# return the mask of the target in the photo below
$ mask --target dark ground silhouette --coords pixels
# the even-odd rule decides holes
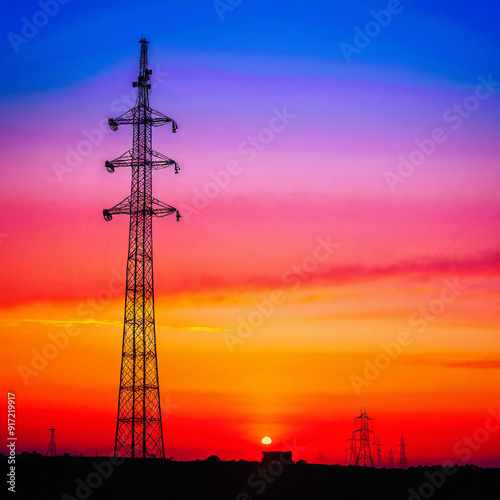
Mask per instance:
[[[436,467],[414,467],[407,470],[385,469],[308,464],[283,465],[279,463],[264,465],[258,462],[209,460],[189,462],[180,462],[156,459],[121,459],[121,463],[107,457],[46,457],[27,453],[16,457],[16,493],[10,493],[4,482],[2,497],[23,500],[88,500],[182,500],[187,499],[206,500],[295,499],[306,500],[325,499],[346,500],[363,499],[402,500],[407,499],[500,500],[500,469],[483,469],[472,466],[463,466],[451,471]],[[8,470],[7,457],[2,457],[3,470]]]

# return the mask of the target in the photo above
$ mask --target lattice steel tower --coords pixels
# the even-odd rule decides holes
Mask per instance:
[[[406,444],[405,445],[403,433],[400,439],[400,443],[395,447],[400,448],[399,464],[399,468],[402,469],[406,469],[407,465],[407,459],[406,448],[410,446]]]
[[[57,429],[53,428],[51,428],[47,430],[49,430],[51,434],[50,435],[50,439],[48,448],[46,454],[46,456],[55,457],[57,456],[56,451],[55,430]]]
[[[157,363],[154,310],[152,220],[153,216],[162,217],[175,213],[179,221],[180,215],[176,209],[152,197],[152,170],[175,166],[175,174],[180,170],[175,161],[152,149],[152,128],[171,123],[173,133],[177,130],[176,121],[149,107],[150,76],[153,71],[148,68],[147,41],[141,38],[140,70],[138,80],[132,86],[139,88],[135,107],[116,118],[107,120],[110,127],[115,132],[120,125],[133,125],[133,148],[114,160],[105,162],[106,169],[112,173],[118,167],[132,167],[131,195],[112,208],[103,210],[104,219],[110,221],[115,214],[130,214],[130,223],[121,370],[116,434],[114,452],[115,457],[165,457],[164,448]]]
[[[370,433],[373,434],[373,431],[368,427],[373,426],[373,422],[371,418],[367,416],[366,409],[361,411],[360,416],[356,417],[355,422],[359,420],[360,427],[353,432],[352,437],[357,446],[355,450],[356,451],[355,464],[353,465],[360,466],[358,465],[374,467],[374,466],[370,443]]]

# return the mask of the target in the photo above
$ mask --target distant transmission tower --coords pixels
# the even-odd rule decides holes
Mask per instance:
[[[56,428],[47,429],[50,431],[50,439],[48,447],[46,454],[46,456],[55,457],[57,456],[56,451],[55,432]]]
[[[375,458],[374,461],[375,467],[379,468],[383,467],[383,462],[381,452],[381,448],[380,439],[378,438],[374,438],[372,443],[374,447]]]
[[[359,465],[374,467],[370,444],[370,433],[374,433],[369,427],[374,425],[372,419],[367,416],[365,407],[365,410],[361,410],[361,414],[355,420],[355,425],[359,419],[359,428],[352,432],[351,445],[354,455],[354,465],[359,466]]]
[[[346,440],[346,441],[350,441],[351,444],[350,444],[349,448],[346,448],[345,465],[354,465],[356,461],[357,450],[356,441],[356,437],[354,433],[353,433],[352,437]],[[349,454],[349,459],[348,456],[348,452]]]
[[[150,76],[153,70],[148,69],[147,40],[141,39],[140,71],[138,81],[132,84],[139,89],[135,106],[117,118],[107,120],[111,130],[116,131],[119,125],[133,125],[133,148],[114,160],[104,163],[110,174],[118,167],[132,167],[131,195],[112,208],[103,210],[104,219],[108,221],[116,214],[130,215],[130,224],[121,371],[116,434],[114,452],[115,457],[165,457],[161,417],[154,315],[152,217],[162,217],[175,213],[179,221],[180,215],[176,209],[152,197],[152,171],[174,165],[176,174],[180,169],[175,161],[152,149],[152,128],[171,123],[173,133],[177,130],[176,121],[149,107]]]
[[[388,468],[394,468],[394,460],[393,449],[391,448],[389,452],[387,452],[389,456],[388,463],[387,469]]]
[[[399,467],[401,469],[406,469],[407,467],[407,461],[406,448],[410,446],[406,444],[405,444],[403,435],[401,435],[400,442],[400,444],[396,446],[401,449],[400,450]]]

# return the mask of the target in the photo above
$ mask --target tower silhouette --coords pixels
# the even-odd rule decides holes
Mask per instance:
[[[353,433],[351,438],[350,438],[345,441],[350,441],[350,445],[346,450],[345,461],[345,465],[354,465],[356,461],[357,448],[356,443],[356,437],[354,433]]]
[[[392,446],[389,452],[387,452],[389,456],[387,468],[394,468],[394,458]]]
[[[377,467],[381,468],[383,465],[381,450],[380,438],[373,438],[374,454],[375,454],[374,463],[375,467]]]
[[[161,416],[154,313],[153,264],[152,218],[165,216],[176,213],[178,221],[181,216],[176,209],[152,197],[152,169],[162,169],[173,165],[177,174],[180,168],[175,161],[152,149],[152,128],[171,123],[173,133],[178,129],[174,120],[149,107],[150,76],[153,71],[148,68],[147,41],[142,37],[141,44],[139,81],[132,83],[138,90],[135,107],[116,118],[107,120],[111,130],[116,131],[120,125],[133,125],[133,148],[114,160],[105,162],[106,169],[111,173],[118,167],[132,167],[131,195],[112,208],[103,210],[103,217],[108,221],[116,214],[130,215],[130,222],[121,369],[116,433],[114,451],[115,457],[165,457]]]
[[[350,447],[346,448],[345,449],[345,455],[344,464],[345,466],[350,465],[349,460],[349,455]]]
[[[355,418],[355,425],[359,419],[359,428],[353,431],[351,441],[351,457],[354,453],[354,465],[358,466],[360,465],[374,467],[370,444],[370,433],[373,434],[373,430],[368,427],[373,426],[373,420],[366,415],[366,407],[364,411],[362,408],[360,416]]]
[[[401,435],[400,442],[400,444],[396,446],[398,447],[396,448],[400,448],[399,467],[401,469],[406,469],[407,465],[407,461],[406,448],[410,446],[406,444],[405,444],[403,435]]]
[[[56,430],[55,428],[51,428],[47,430],[49,430],[51,434],[50,433],[50,438],[48,448],[46,454],[46,456],[54,457],[58,456],[56,454],[55,429]]]

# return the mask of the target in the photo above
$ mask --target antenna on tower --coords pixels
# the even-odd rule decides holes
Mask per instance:
[[[105,162],[106,169],[112,174],[116,168],[130,167],[132,171],[131,194],[112,208],[103,210],[103,217],[108,221],[118,214],[130,215],[130,222],[122,354],[117,423],[114,451],[114,457],[165,457],[161,415],[154,313],[152,218],[175,214],[178,221],[181,215],[175,208],[152,197],[152,171],[174,166],[177,174],[180,168],[175,161],[152,149],[152,128],[171,123],[174,134],[178,127],[174,120],[150,107],[149,102],[150,81],[152,70],[148,68],[147,42],[142,36],[139,73],[138,79],[132,84],[138,91],[135,107],[116,118],[109,118],[108,123],[112,131],[123,125],[133,125],[133,147],[115,160]]]
[[[400,444],[396,446],[398,447],[396,448],[400,448],[399,467],[401,469],[406,469],[407,467],[407,459],[406,448],[410,446],[406,444],[405,444],[403,435],[402,433],[400,440]]]
[[[48,429],[50,432],[50,438],[48,448],[46,454],[46,456],[55,457],[57,456],[56,451],[55,432],[56,428],[52,428]]]

